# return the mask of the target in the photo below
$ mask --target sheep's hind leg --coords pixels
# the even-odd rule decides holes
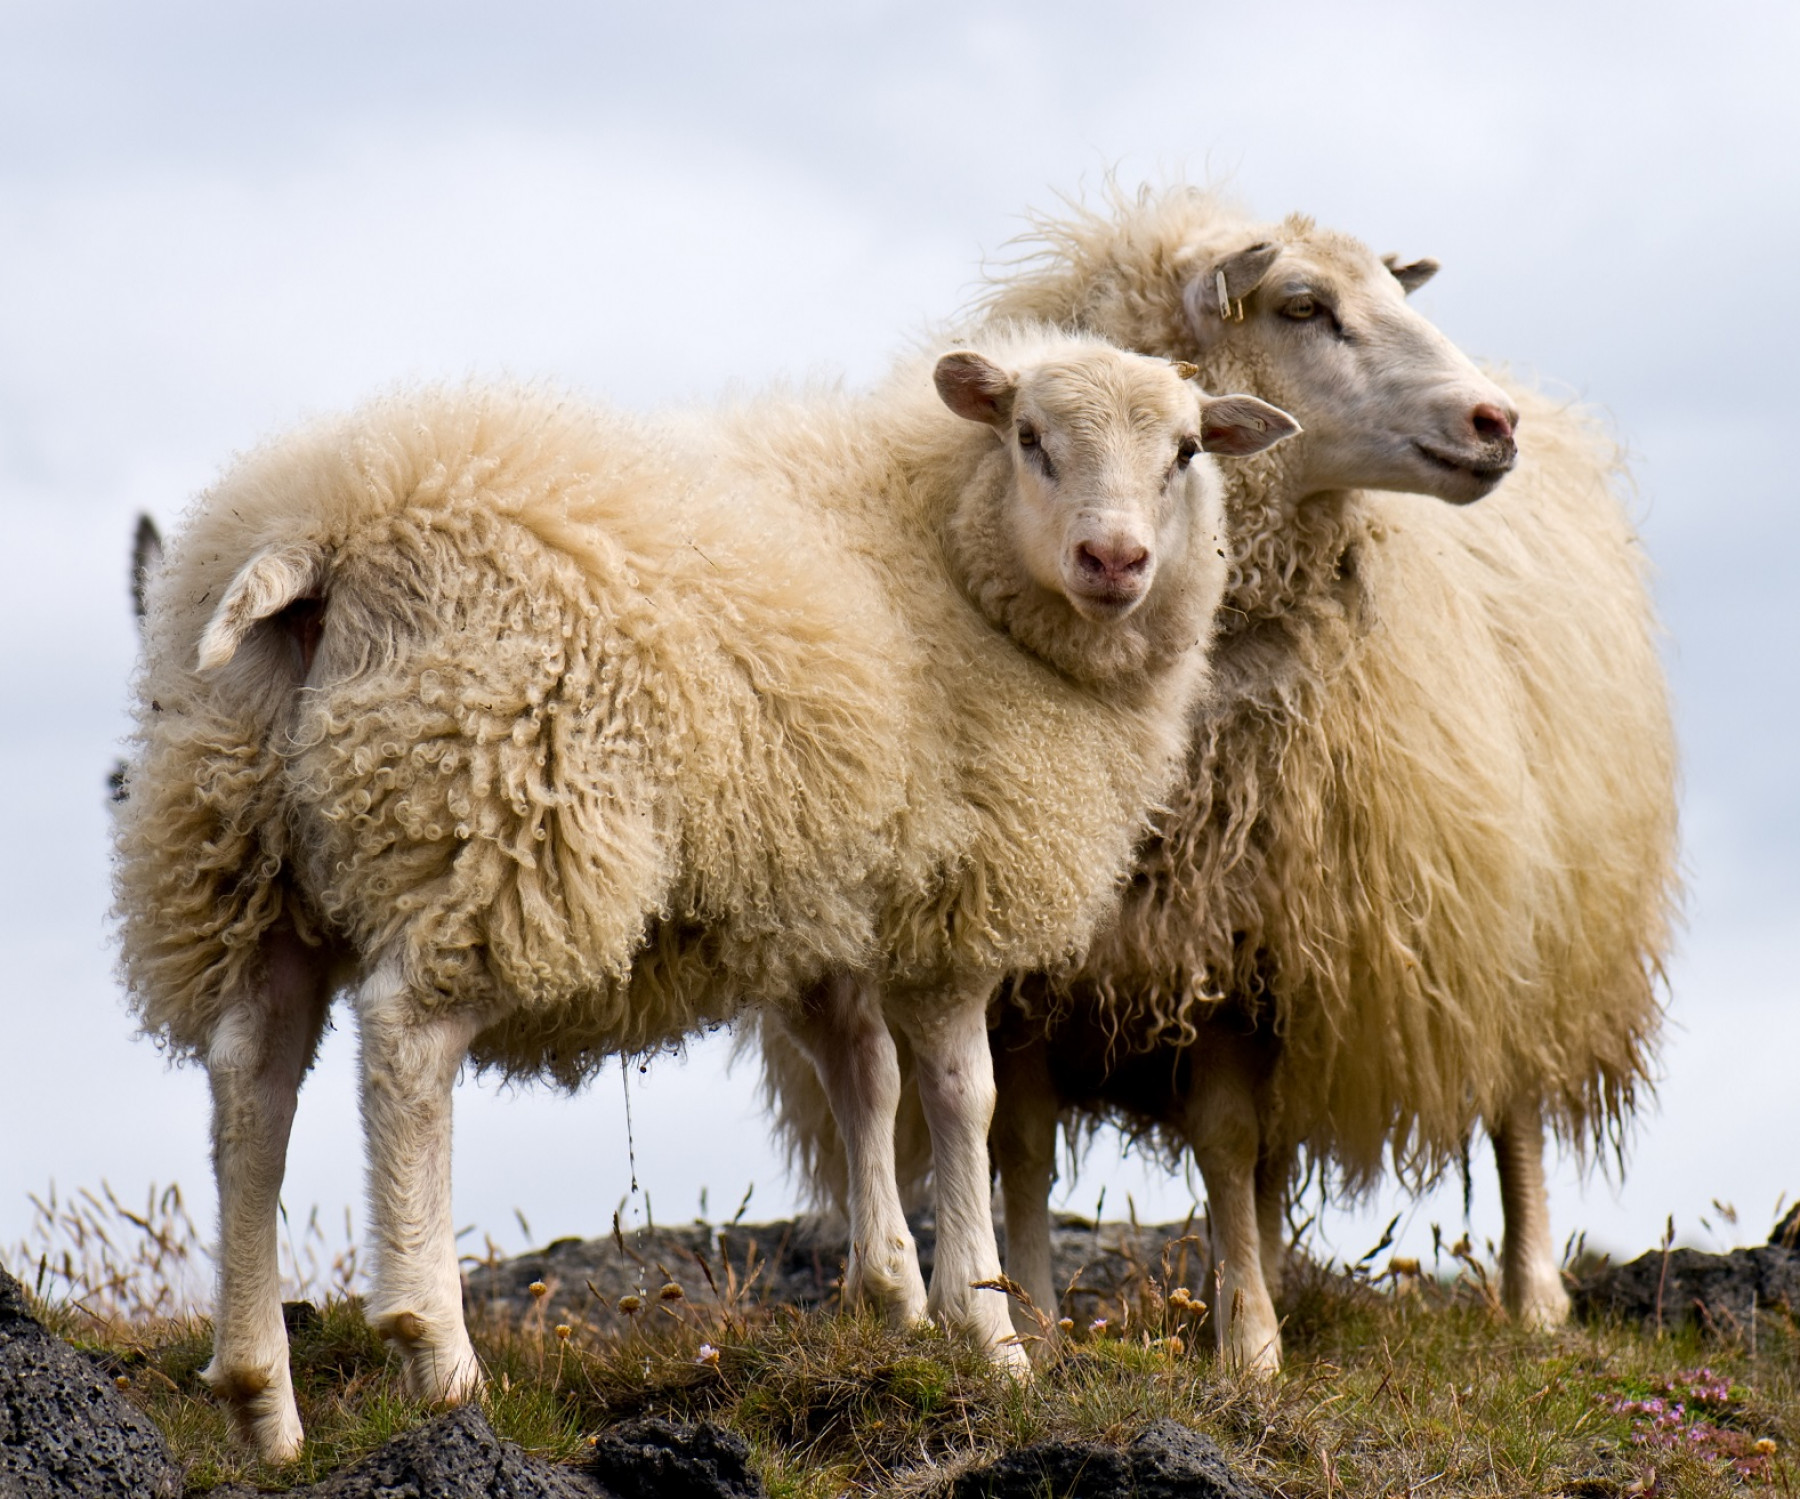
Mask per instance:
[[[1281,1363],[1280,1329],[1263,1271],[1257,1185],[1260,1130],[1255,1087],[1248,1062],[1233,1039],[1207,1045],[1208,1056],[1198,1062],[1184,1112],[1185,1133],[1203,1177],[1216,1249],[1223,1271],[1214,1316],[1225,1322],[1227,1355],[1234,1365],[1258,1373],[1275,1374]]]
[[[1042,1036],[997,1035],[992,1051],[997,1093],[991,1141],[994,1163],[1000,1174],[1007,1242],[1006,1271],[1031,1299],[1032,1306],[1054,1329],[1059,1300],[1052,1267],[1049,1198],[1054,1179],[1058,1101],[1049,1066],[1049,1048]],[[1026,1306],[1011,1306],[1013,1324],[1021,1336],[1042,1340],[1048,1334]]]
[[[1502,1290],[1505,1307],[1526,1326],[1545,1330],[1561,1326],[1569,1316],[1570,1299],[1564,1286],[1551,1235],[1543,1161],[1544,1135],[1541,1110],[1536,1100],[1514,1100],[1492,1132],[1500,1182],[1503,1213]]]
[[[828,980],[799,1012],[782,1016],[783,1024],[815,1066],[846,1148],[850,1239],[844,1289],[846,1304],[875,1306],[894,1326],[908,1326],[924,1317],[926,1296],[915,1244],[905,1219],[896,1176],[895,1129],[901,1086],[896,1046],[876,1000],[861,981],[844,975]]]
[[[376,1257],[367,1317],[374,1330],[401,1353],[406,1391],[421,1399],[455,1403],[478,1394],[483,1378],[463,1321],[461,1286],[451,1209],[451,1091],[469,1045],[485,1021],[469,1011],[436,1012],[413,1003],[394,959],[377,964],[358,991],[362,1104],[368,1152],[370,1212]]]
[[[236,1434],[269,1462],[288,1461],[300,1455],[303,1433],[291,1385],[288,1341],[282,1315],[277,1232],[280,1193],[299,1086],[313,1060],[329,1003],[329,979],[324,955],[284,929],[266,939],[260,976],[240,998],[226,1008],[205,1055],[213,1102],[213,1148],[220,1207],[220,1239],[213,1357],[201,1376],[227,1406]]]
[[[993,982],[966,988],[948,1008],[898,1006],[894,1013],[914,1043],[920,1096],[932,1139],[937,1215],[937,1246],[927,1310],[948,1326],[967,1333],[994,1351],[995,1358],[1019,1372],[1029,1371],[1029,1361],[1012,1328],[1005,1298],[996,1290],[976,1289],[977,1283],[995,1281],[1001,1273],[991,1203],[988,1143],[995,1103],[994,1074],[985,1014]]]
[[[1295,1151],[1284,1145],[1273,1145],[1265,1138],[1258,1156],[1255,1183],[1257,1221],[1261,1243],[1261,1266],[1265,1284],[1272,1298],[1280,1296],[1286,1269],[1288,1192],[1295,1173]]]

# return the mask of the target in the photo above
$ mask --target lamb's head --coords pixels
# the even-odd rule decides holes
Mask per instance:
[[[1458,504],[1482,498],[1515,464],[1518,410],[1505,393],[1404,299],[1438,270],[1436,261],[1381,260],[1356,240],[1293,217],[1271,231],[1239,228],[1189,247],[1183,303],[1204,364],[1255,372],[1255,389],[1294,412],[1306,428],[1306,439],[1286,456],[1293,481],[1302,493],[1346,487],[1421,491]]]
[[[983,608],[1031,648],[1079,676],[1108,674],[1184,648],[1203,637],[1216,599],[1210,575],[1222,554],[1220,484],[1207,453],[1243,455],[1259,452],[1300,430],[1288,414],[1252,396],[1208,397],[1191,384],[1194,366],[1125,352],[1096,341],[1070,339],[1028,354],[1014,369],[972,350],[944,354],[934,370],[937,390],[951,412],[993,431],[1005,467],[997,482],[973,486],[951,524],[965,583]]]

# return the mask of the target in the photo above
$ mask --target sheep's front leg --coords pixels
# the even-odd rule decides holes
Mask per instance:
[[[1542,1329],[1557,1328],[1568,1319],[1571,1302],[1563,1283],[1551,1235],[1543,1161],[1544,1133],[1540,1106],[1535,1099],[1515,1100],[1492,1131],[1500,1182],[1503,1213],[1502,1290],[1505,1307],[1526,1326]]]
[[[995,982],[966,987],[948,1007],[899,1005],[892,1011],[914,1044],[921,1102],[932,1139],[937,1218],[937,1248],[927,1310],[950,1327],[968,1333],[993,1350],[1001,1361],[1021,1371],[1029,1369],[1028,1357],[1014,1335],[1004,1296],[993,1290],[975,1289],[976,1283],[995,1280],[1001,1272],[991,1206],[988,1143],[995,1102],[994,1074],[986,1020],[987,1003]]]
[[[303,1434],[290,1379],[288,1342],[281,1309],[278,1245],[279,1198],[299,1086],[314,1057],[330,997],[325,957],[287,931],[277,931],[266,941],[261,972],[241,997],[225,1009],[205,1055],[213,1102],[213,1152],[220,1207],[220,1239],[213,1358],[201,1376],[227,1406],[236,1433],[269,1462],[289,1461],[300,1454]]]
[[[371,1327],[400,1352],[407,1392],[426,1400],[457,1402],[479,1393],[482,1376],[463,1321],[461,1287],[451,1210],[451,1126],[453,1085],[468,1048],[483,1021],[469,1011],[437,1012],[417,1003],[402,979],[397,960],[380,962],[362,985],[357,998],[363,1114],[368,1153],[368,1183],[374,1254],[373,1284],[367,1314]]]
[[[826,982],[799,1012],[782,1017],[786,1028],[816,1067],[847,1154],[850,1241],[844,1291],[846,1303],[879,1307],[893,1326],[911,1325],[924,1315],[926,1295],[915,1243],[905,1220],[896,1174],[895,1129],[901,1086],[896,1046],[876,998],[862,980],[840,975]]]
[[[1255,1081],[1238,1045],[1223,1039],[1195,1069],[1193,1084],[1184,1109],[1184,1130],[1204,1180],[1210,1221],[1222,1272],[1214,1315],[1225,1322],[1227,1355],[1235,1365],[1259,1373],[1276,1373],[1281,1363],[1280,1329],[1262,1267],[1263,1238],[1259,1222],[1257,1181],[1260,1137]]]
[[[997,1038],[992,1049],[997,1095],[991,1138],[994,1163],[1000,1174],[1007,1242],[1007,1273],[1030,1297],[1034,1307],[1053,1324],[1058,1315],[1058,1292],[1052,1269],[1049,1199],[1054,1180],[1058,1100],[1050,1070],[1048,1045],[1040,1034],[1023,1037],[1008,1034]],[[1044,1331],[1023,1305],[1012,1306],[1012,1319],[1020,1335],[1040,1339]]]

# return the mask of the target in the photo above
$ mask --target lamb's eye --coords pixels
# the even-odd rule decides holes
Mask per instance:
[[[1020,447],[1026,450],[1032,450],[1039,446],[1039,434],[1029,423],[1021,422],[1017,428],[1017,436]]]
[[[1190,435],[1182,438],[1178,444],[1176,462],[1177,469],[1186,469],[1200,450],[1199,439]]]
[[[1302,295],[1289,300],[1281,309],[1283,316],[1292,320],[1301,321],[1313,318],[1319,309],[1316,300],[1308,295]]]

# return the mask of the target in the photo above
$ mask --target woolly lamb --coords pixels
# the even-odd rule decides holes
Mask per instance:
[[[368,1318],[401,1353],[410,1390],[425,1398],[464,1398],[481,1378],[464,1328],[449,1196],[451,1086],[463,1061],[575,1085],[610,1055],[661,1046],[755,998],[783,1008],[802,1035],[851,1038],[825,1079],[852,1142],[891,1137],[898,1080],[888,1022],[906,1035],[928,1107],[943,1230],[930,1309],[1015,1359],[1004,1306],[970,1284],[998,1273],[983,1154],[993,1097],[983,1012],[999,976],[1076,954],[1113,905],[1150,808],[1175,775],[1225,569],[1215,477],[1201,447],[1253,452],[1294,430],[1286,416],[1253,399],[1203,399],[1170,364],[1059,335],[1012,330],[898,375],[875,397],[786,398],[657,424],[514,391],[397,397],[268,445],[199,499],[152,583],[129,796],[120,809],[117,883],[125,975],[145,1026],[210,1072],[222,1237],[212,1385],[265,1457],[290,1457],[301,1444],[277,1286],[276,1207],[296,1097],[336,991],[354,994],[375,1260]],[[908,1318],[924,1306],[889,1149],[859,1183],[849,1288]]]
[[[1198,1160],[1225,1269],[1232,1349],[1241,1362],[1273,1368],[1280,1346],[1268,1282],[1278,1271],[1284,1198],[1296,1150],[1305,1147],[1353,1191],[1372,1183],[1387,1151],[1419,1181],[1457,1157],[1478,1120],[1493,1130],[1505,1212],[1504,1299],[1526,1323],[1553,1326],[1568,1312],[1544,1202],[1543,1125],[1576,1146],[1617,1133],[1646,1080],[1661,1014],[1655,996],[1677,893],[1673,741],[1642,554],[1619,502],[1617,455],[1580,414],[1521,388],[1501,392],[1402,301],[1436,264],[1395,265],[1303,218],[1256,226],[1199,192],[1180,190],[1044,226],[1042,253],[989,298],[990,316],[1037,316],[1200,365],[1204,384],[1250,389],[1296,414],[1306,436],[1226,476],[1233,573],[1214,654],[1214,690],[1196,720],[1184,786],[1140,862],[1119,917],[1075,974],[1027,983],[994,1038],[1001,1099],[992,1145],[1003,1183],[1010,1271],[1042,1306],[1052,1306],[1047,1209],[1058,1107],[1118,1121]],[[840,1168],[814,1086],[776,1042],[766,1066],[798,1156],[828,1196]],[[903,1128],[904,1176],[916,1184],[925,1166]],[[1405,490],[1470,502],[1501,485],[1482,504],[1454,511]]]

